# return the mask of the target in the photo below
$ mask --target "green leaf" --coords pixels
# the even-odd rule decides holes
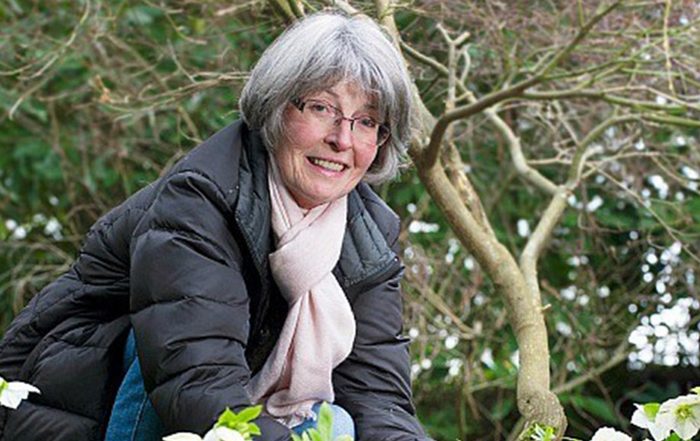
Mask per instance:
[[[323,441],[332,441],[333,417],[333,412],[330,406],[327,402],[323,402],[320,408],[318,417],[317,426]]]
[[[654,421],[660,407],[660,403],[650,402],[652,403],[647,403],[642,406],[643,410],[645,414],[650,421]]]
[[[700,386],[697,386],[693,388],[692,387],[691,392],[692,392],[696,394],[699,394],[700,396]]]
[[[257,424],[248,422],[256,418],[261,414],[262,406],[256,406],[248,407],[242,410],[237,414],[227,407],[221,414],[218,419],[214,427],[226,427],[230,429],[238,431],[246,440],[250,440],[252,436],[261,434],[260,428]]]
[[[240,421],[237,414],[228,407],[222,412],[217,421],[216,426],[221,428],[221,426],[230,428],[235,429],[236,424]]]
[[[248,407],[242,410],[237,414],[227,407],[220,416],[217,422],[217,426],[222,426],[237,430],[238,430],[240,424],[245,424],[247,428],[248,423],[258,417],[262,411],[262,405]]]
[[[327,439],[322,436],[319,430],[315,429],[311,429],[306,433],[309,433],[311,440],[312,441],[332,441],[329,439]]]
[[[261,431],[258,425],[254,423],[249,423],[248,425],[249,433],[252,435],[258,436],[261,435]]]
[[[248,407],[242,410],[238,413],[238,417],[239,421],[247,423],[257,418],[261,414],[262,410],[262,405],[258,405],[256,406]]]

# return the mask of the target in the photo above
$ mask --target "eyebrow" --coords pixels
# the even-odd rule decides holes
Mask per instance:
[[[339,99],[340,95],[335,92],[331,89],[323,89],[318,92],[320,93],[326,93],[333,96],[334,98]],[[368,103],[363,106],[364,111],[365,110],[376,110],[379,108],[375,105],[377,104]]]

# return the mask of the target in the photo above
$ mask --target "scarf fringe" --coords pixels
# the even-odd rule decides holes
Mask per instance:
[[[280,417],[275,417],[273,416],[276,420],[290,429],[308,420],[317,421],[318,416],[312,409],[312,405],[305,406],[301,408],[294,410],[292,414]]]

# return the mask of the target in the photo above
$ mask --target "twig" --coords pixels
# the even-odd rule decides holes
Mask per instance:
[[[248,9],[246,8],[251,8],[257,4],[262,2],[262,0],[251,0],[242,4],[230,6],[219,10],[213,15],[220,17],[225,15],[229,15],[234,14],[241,10]]]
[[[546,193],[554,195],[556,193],[558,186],[548,179],[538,171],[529,165],[523,153],[522,147],[520,139],[497,113],[497,107],[484,110],[489,119],[506,139],[506,141],[509,147],[513,164],[517,172],[527,181]]]
[[[37,71],[26,79],[30,80],[41,77],[60,57],[74,42],[78,34],[79,30],[88,18],[90,10],[90,0],[86,1],[83,13],[78,23],[74,28],[69,38],[51,57],[48,62]],[[14,114],[23,101],[41,87],[49,79],[45,77],[32,86],[23,93],[20,96],[9,110],[8,115],[9,119],[13,120]]]
[[[597,171],[604,176],[639,203],[640,206],[644,207],[662,226],[673,240],[681,243],[683,249],[692,259],[698,263],[700,263],[700,258],[694,253],[689,248],[676,234],[676,230],[660,217],[661,216],[649,206],[645,202],[640,196],[621,183],[608,173],[601,169]]]
[[[445,303],[445,301],[428,286],[418,288],[425,299],[439,311],[450,318],[456,327],[460,330],[462,339],[473,339],[476,335],[473,329],[469,327],[453,312],[451,307]]]
[[[601,123],[588,133],[587,135],[579,144],[573,158],[568,177],[567,184],[569,188],[573,188],[578,185],[583,168],[585,164],[586,154],[589,151],[588,146],[601,135],[611,126],[627,122],[636,121],[640,120],[640,115],[633,114],[611,117]]]
[[[629,353],[629,346],[625,340],[615,350],[612,356],[603,364],[567,382],[554,387],[552,391],[557,394],[565,393],[599,376],[605,372],[613,368],[623,362],[627,360]]]
[[[666,0],[666,3],[664,12],[663,35],[663,44],[665,59],[665,66],[668,76],[668,83],[670,92],[675,95],[675,90],[672,77],[670,74],[672,70],[671,55],[671,51],[669,39],[668,34],[668,24],[669,18],[672,2],[671,0]]]
[[[506,99],[521,95],[524,90],[542,81],[548,72],[552,69],[578,45],[598,22],[620,4],[619,0],[595,16],[584,25],[568,45],[559,51],[547,65],[530,78],[521,81],[510,87],[489,94],[483,97],[477,102],[460,107],[444,114],[439,118],[432,131],[429,143],[422,155],[421,159],[426,167],[431,168],[435,166],[438,160],[439,149],[446,129],[451,123],[459,119],[467,118],[493,105]]]
[[[677,117],[668,115],[650,114],[643,114],[642,117],[647,120],[664,124],[670,124],[690,128],[700,128],[700,120]]]

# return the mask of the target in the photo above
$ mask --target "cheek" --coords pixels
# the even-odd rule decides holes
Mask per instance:
[[[317,132],[315,128],[296,119],[298,118],[288,117],[285,124],[285,134],[282,142],[287,144],[293,149],[297,151],[304,151],[316,144],[323,139],[323,133]]]
[[[369,149],[364,149],[358,152],[357,159],[358,164],[361,169],[365,171],[368,170],[378,155],[378,148],[371,148]]]

